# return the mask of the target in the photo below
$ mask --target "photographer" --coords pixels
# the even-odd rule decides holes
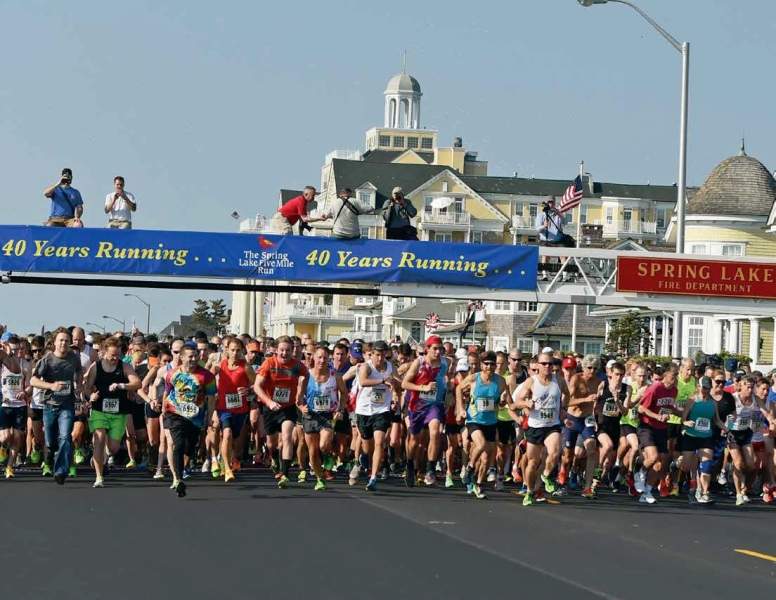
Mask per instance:
[[[83,211],[83,202],[79,191],[71,186],[73,175],[71,168],[63,168],[59,181],[44,190],[44,197],[51,199],[51,206],[49,218],[44,224],[53,227],[84,227],[81,218]]]
[[[134,195],[124,189],[125,183],[124,177],[117,175],[114,179],[114,191],[106,195],[104,212],[109,215],[109,228],[124,229],[132,229],[131,217],[131,213],[136,210],[137,204]]]
[[[361,235],[359,215],[375,214],[379,209],[375,209],[364,206],[351,200],[353,192],[350,188],[344,188],[339,191],[337,199],[333,202],[331,214],[334,215],[332,225],[332,237],[337,239],[348,240],[359,239]]]
[[[535,226],[538,234],[538,242],[539,246],[550,247],[572,247],[575,245],[574,240],[563,232],[563,218],[560,212],[555,208],[555,196],[549,196],[540,206],[540,211],[536,218]],[[546,281],[548,277],[546,269],[542,268],[541,281]],[[543,266],[547,263],[548,257],[542,256],[540,261]]]
[[[273,216],[269,226],[272,233],[283,235],[289,235],[293,234],[292,226],[299,222],[307,224],[326,220],[330,216],[325,214],[315,217],[308,216],[308,205],[313,202],[315,197],[318,193],[314,187],[310,186],[306,186],[301,195],[295,197],[287,202],[282,206],[278,210]]]
[[[417,215],[417,211],[412,202],[404,197],[402,188],[397,186],[393,188],[391,198],[383,205],[383,217],[385,222],[386,232],[386,239],[393,240],[418,240],[416,228],[411,225],[411,219]]]

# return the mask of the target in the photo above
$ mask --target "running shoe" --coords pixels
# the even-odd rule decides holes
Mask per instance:
[[[670,496],[674,497],[678,497],[680,493],[680,489],[678,484],[673,484],[670,491]]]
[[[221,469],[221,463],[219,459],[215,459],[211,461],[211,466],[210,470],[212,478],[216,479],[220,478],[222,472]]]
[[[307,480],[307,470],[303,469],[299,471],[297,478],[297,482],[301,484],[306,482]]]
[[[323,465],[324,470],[328,470],[330,471],[334,468],[335,464],[334,458],[330,455],[328,454],[324,457],[322,467]]]
[[[445,488],[449,489],[454,487],[454,481],[452,475],[448,474],[445,479]]]
[[[534,498],[535,502],[539,503],[543,503],[547,501],[547,497],[546,499],[543,489],[539,489],[534,492]]]
[[[135,460],[134,459],[130,459],[125,466],[125,469],[132,470],[137,468],[137,464]]]
[[[653,504],[657,501],[656,500],[650,491],[645,490],[641,495],[639,498],[639,502],[642,503]]]
[[[639,470],[635,475],[634,480],[634,488],[639,494],[643,494],[646,488],[645,489],[646,481],[645,483],[646,476],[643,471]]]
[[[470,482],[466,484],[466,490],[468,495],[470,495],[474,493],[474,490],[475,484],[471,482]]]
[[[478,483],[473,486],[473,494],[476,499],[487,499],[487,498],[486,494],[482,491],[481,487]]]
[[[671,490],[670,485],[665,478],[661,479],[658,485],[658,491],[661,498],[668,497]]]
[[[334,473],[330,470],[324,470],[323,475],[323,479],[326,481],[331,481],[335,479],[335,477]]]
[[[241,469],[241,462],[237,458],[233,458],[230,462],[230,466],[231,470],[235,473],[240,471]]]
[[[8,453],[6,448],[4,447],[0,447],[0,463],[4,463],[7,462],[8,457]]]
[[[554,493],[557,489],[555,484],[550,477],[546,476],[547,475],[542,474],[541,479],[545,487],[545,490],[550,494]]]
[[[176,489],[180,481],[174,478],[170,486],[169,485],[169,489],[174,490]]]
[[[160,480],[164,479],[164,475],[162,471],[158,469],[157,469],[154,474],[153,477],[154,480]]]
[[[427,472],[423,480],[425,485],[430,487],[435,485],[436,483],[436,479],[434,473],[429,471],[430,472]]]
[[[717,483],[722,486],[725,486],[727,483],[727,479],[725,471],[724,472],[724,468],[720,473],[717,479]]]
[[[471,481],[471,472],[467,465],[462,469],[461,480],[464,485],[468,485]]]
[[[225,483],[229,483],[235,480],[236,478],[234,473],[230,467],[225,467],[224,470],[224,481]]]
[[[203,463],[201,468],[201,472],[203,473],[207,473],[211,471],[211,463],[210,458],[207,458]]]
[[[7,465],[5,469],[5,477],[6,479],[10,479],[15,477],[14,470],[13,466],[9,465]]]
[[[561,468],[558,473],[557,482],[560,486],[564,486],[567,482],[568,478],[568,474],[566,469],[565,468]]]
[[[84,463],[86,458],[85,454],[82,448],[79,447],[74,450],[73,461],[76,465],[80,465]],[[33,455],[34,458],[34,452]]]
[[[701,504],[708,504],[713,503],[713,501],[708,493],[703,493],[698,501]]]
[[[736,506],[741,506],[745,504],[745,501],[742,494],[737,494],[736,497]]]
[[[104,482],[103,478],[99,477],[97,477],[94,482],[92,487],[96,489],[97,488],[103,488],[104,486]]]
[[[30,461],[32,464],[36,464],[40,463],[41,459],[41,452],[35,449],[31,451],[30,457]]]
[[[377,479],[374,477],[370,477],[369,481],[368,482],[365,487],[366,492],[372,492],[376,491],[377,487]]]
[[[769,504],[773,503],[774,498],[773,497],[773,488],[771,487],[764,486],[764,491],[762,497],[763,503]]]
[[[575,490],[579,489],[580,485],[577,473],[572,471],[569,476],[568,482],[568,486],[570,490]]]
[[[512,477],[515,484],[522,484],[523,480],[523,476],[519,470],[513,470],[512,473]]]
[[[277,487],[280,489],[285,489],[288,487],[289,479],[287,476],[283,475],[282,474],[280,478],[277,482]]]
[[[552,493],[553,497],[563,497],[568,495],[568,493],[567,489],[563,486],[557,488],[555,492]]]
[[[353,486],[357,483],[360,472],[360,465],[356,463],[351,469],[349,475],[349,485]]]
[[[75,466],[71,465],[69,468],[68,472],[68,476],[72,478],[76,478],[77,476],[77,470]]]
[[[526,493],[523,498],[522,505],[525,506],[529,506],[534,504],[534,498],[533,493]]]
[[[177,485],[175,489],[176,493],[179,498],[185,497],[186,493],[186,484],[182,481],[180,481]]]
[[[494,485],[494,490],[497,491],[503,491],[504,489],[504,482],[501,477],[497,477],[496,481]]]
[[[188,479],[191,477],[192,473],[191,469],[187,467],[183,469],[182,478],[184,480]]]
[[[467,467],[468,466],[464,464],[461,468],[460,472],[459,477],[465,485],[464,479],[466,475]]]
[[[384,466],[380,471],[378,474],[378,479],[382,481],[383,481],[387,480],[389,476],[389,472],[387,467]]]
[[[581,497],[585,498],[586,499],[595,499],[596,495],[595,491],[591,488],[585,488],[581,493]]]
[[[321,479],[317,479],[316,483],[314,487],[314,491],[324,491],[328,488],[327,487],[325,480]]]
[[[745,504],[746,503],[750,503],[751,501],[751,500],[745,492],[743,495],[742,493],[742,498]]]
[[[496,481],[496,471],[495,467],[491,467],[488,469],[487,476],[487,482],[491,483]]]
[[[415,487],[415,470],[413,461],[409,460],[406,465],[405,480],[405,485],[408,487]]]
[[[67,477],[63,474],[55,474],[54,477],[55,482],[59,485],[64,485],[66,478]]]
[[[53,473],[51,468],[47,463],[43,463],[42,467],[41,474],[44,477],[51,477]]]

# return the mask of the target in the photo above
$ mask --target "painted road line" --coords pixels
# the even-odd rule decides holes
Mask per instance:
[[[734,549],[734,552],[758,558],[776,563],[776,556],[766,554],[750,550],[742,549]]]

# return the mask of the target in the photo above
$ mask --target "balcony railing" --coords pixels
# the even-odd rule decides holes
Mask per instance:
[[[289,317],[297,317],[323,319],[351,319],[353,314],[341,308],[330,305],[292,303],[280,308],[276,313],[278,316]]]
[[[633,234],[656,234],[657,230],[657,222],[630,220],[618,220],[611,223],[604,223],[603,230],[604,235],[618,234],[622,233]]]
[[[421,214],[421,223],[438,224],[463,225],[470,225],[471,218],[469,213],[457,212],[450,210],[446,211],[442,211],[435,209],[428,211],[423,211]]]
[[[343,337],[347,338],[350,340],[360,339],[366,342],[372,342],[383,339],[382,330],[380,329],[361,329],[359,330],[353,330],[345,331],[337,335],[335,340],[330,339],[329,342],[335,341]]]

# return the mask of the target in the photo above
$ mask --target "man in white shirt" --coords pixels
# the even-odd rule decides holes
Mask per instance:
[[[136,210],[136,201],[134,195],[124,190],[125,181],[121,175],[114,178],[114,191],[108,194],[105,201],[105,213],[109,215],[109,227],[120,229],[132,229],[131,214]]]

